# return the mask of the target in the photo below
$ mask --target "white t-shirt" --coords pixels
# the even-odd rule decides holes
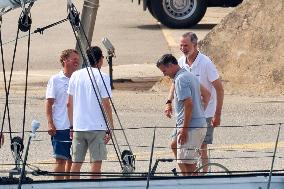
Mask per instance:
[[[67,102],[68,96],[67,92],[69,80],[69,78],[64,75],[63,71],[62,71],[57,74],[51,77],[47,85],[46,94],[46,99],[50,98],[54,99],[54,103],[52,107],[52,112],[53,122],[57,130],[62,130],[69,129],[70,125],[67,112]]]
[[[107,91],[97,68],[91,68],[95,78],[95,82],[93,81],[96,90],[95,94],[91,81],[86,68],[84,68],[73,73],[70,79],[69,85],[67,93],[73,96],[73,129],[76,131],[85,131],[102,130],[106,130],[107,128],[101,109],[98,102],[98,98],[100,99],[99,95],[96,97],[96,93],[100,94],[102,98],[106,98],[111,97],[110,79],[109,76],[101,72],[106,86],[107,87]],[[90,68],[88,68],[91,75],[92,75]],[[98,88],[97,88],[95,83],[97,83]]]
[[[186,62],[186,58],[187,57],[183,56],[178,60],[179,67],[184,68],[188,71],[193,73],[198,79],[201,84],[211,93],[211,97],[208,105],[205,111],[205,114],[206,118],[210,117],[214,117],[214,116],[216,109],[216,105],[217,101],[216,96],[216,91],[213,85],[212,86],[212,82],[218,79],[219,75],[215,65],[212,62],[209,57],[208,57],[200,52],[199,52],[195,60],[191,66],[189,66]]]

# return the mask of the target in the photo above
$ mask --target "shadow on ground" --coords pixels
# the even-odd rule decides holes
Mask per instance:
[[[158,80],[159,82],[160,77],[142,77],[144,78],[139,77],[135,78],[119,79],[117,79],[113,80],[114,90],[118,90],[135,91],[147,91],[151,89],[155,84]]]

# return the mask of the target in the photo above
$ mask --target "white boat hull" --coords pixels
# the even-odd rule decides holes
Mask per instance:
[[[268,184],[269,176],[253,176],[247,175],[245,176],[228,176],[216,177],[212,176],[196,177],[165,177],[155,178],[150,181],[149,185],[149,189],[191,189],[234,189],[266,189]],[[147,182],[145,178],[141,179],[141,178],[124,178],[120,179],[113,179],[91,180],[65,181],[39,181],[28,184],[23,184],[21,188],[24,189],[78,189],[124,189],[128,188],[135,189],[145,189]],[[270,185],[270,189],[284,189],[284,175],[272,176]],[[0,189],[17,189],[19,185],[15,184],[0,185]]]

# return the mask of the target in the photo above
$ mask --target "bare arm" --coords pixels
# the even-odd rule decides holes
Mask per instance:
[[[111,133],[112,131],[110,130],[114,129],[113,120],[112,113],[112,109],[111,107],[109,98],[103,98],[102,100],[102,104],[104,108],[104,109],[106,112],[109,125],[110,132],[105,135],[104,140],[105,144],[107,144],[111,138]]]
[[[67,109],[69,121],[71,126],[73,126],[73,96],[71,95],[68,96]]]
[[[106,112],[109,123],[110,129],[114,129],[113,122],[112,113],[112,109],[110,103],[109,98],[103,98],[102,100],[102,104],[104,108],[104,109]]]
[[[168,95],[168,100],[173,100],[174,98],[174,91],[175,87],[173,82],[172,84]]]
[[[173,82],[172,84],[169,92],[168,99],[170,102],[171,103],[167,103],[165,108],[164,112],[166,116],[166,117],[171,118],[172,116],[173,111],[172,108],[172,101],[174,98],[174,91],[175,87]]]
[[[212,82],[212,84],[214,87],[216,91],[217,101],[216,109],[214,117],[212,121],[213,125],[213,127],[215,127],[219,125],[220,125],[221,120],[221,116],[223,103],[224,95],[224,91],[221,80],[220,79],[220,78]]]
[[[210,100],[211,94],[204,86],[200,84],[200,88],[202,100],[203,102],[204,110],[206,109]]]
[[[178,141],[180,144],[184,144],[187,141],[188,137],[188,130],[189,124],[191,120],[192,116],[192,106],[193,108],[192,99],[190,98],[188,98],[184,100],[184,119],[183,126],[180,131],[179,138],[178,136]]]
[[[54,103],[54,99],[52,98],[48,98],[46,102],[46,115],[48,123],[48,134],[52,136],[56,134],[56,130],[55,126],[53,122],[52,109],[52,107]]]

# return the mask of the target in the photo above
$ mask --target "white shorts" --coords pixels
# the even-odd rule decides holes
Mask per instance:
[[[197,163],[198,159],[200,156],[199,152],[198,150],[200,149],[205,137],[206,133],[206,127],[204,128],[198,128],[188,131],[188,140],[182,145],[178,143],[177,144],[177,163],[193,164]]]

